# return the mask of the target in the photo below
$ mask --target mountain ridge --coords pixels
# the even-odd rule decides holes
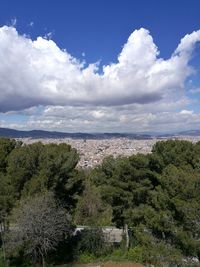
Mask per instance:
[[[140,139],[151,139],[156,137],[158,138],[171,137],[175,137],[178,135],[199,136],[200,136],[200,130],[193,130],[183,131],[175,133],[169,134],[160,134],[152,133],[154,134],[148,133],[149,134],[141,133],[119,133],[115,132],[111,133],[90,133],[76,132],[72,133],[66,132],[53,131],[37,130],[31,130],[29,131],[12,129],[8,128],[4,128],[0,127],[0,137],[21,138],[52,138],[59,139],[63,138],[84,139],[104,139],[119,138]]]

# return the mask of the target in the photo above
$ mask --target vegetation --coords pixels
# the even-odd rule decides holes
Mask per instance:
[[[28,145],[9,139],[1,138],[0,143],[0,210],[2,261],[1,265],[20,266],[27,264],[55,264],[73,261],[85,262],[99,260],[124,260],[143,263],[145,265],[151,264],[155,266],[199,266],[200,254],[200,143],[193,144],[186,141],[167,141],[157,142],[150,155],[135,155],[128,157],[106,158],[100,166],[90,170],[81,170],[76,167],[79,159],[77,152],[68,145],[64,144],[57,145],[53,144],[46,145],[39,143]],[[128,224],[129,234],[129,247],[126,248],[127,241],[125,236],[120,244],[106,244],[102,230],[102,226],[111,225],[123,228]],[[86,225],[86,229],[75,235],[71,229],[77,225]]]
[[[23,250],[24,255],[28,255],[31,259],[33,263],[40,263],[45,267],[45,260],[47,256],[50,251],[55,250],[59,242],[64,240],[65,236],[69,235],[71,228],[71,224],[69,216],[67,216],[65,210],[56,203],[52,193],[45,193],[47,194],[40,195],[30,198],[23,200],[18,207],[14,208],[11,220],[10,220],[13,226],[10,230],[7,239],[7,246],[8,250]]]

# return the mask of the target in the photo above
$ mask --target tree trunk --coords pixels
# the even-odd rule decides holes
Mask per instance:
[[[125,228],[126,242],[126,247],[127,251],[129,247],[129,237],[128,230],[128,226],[129,225],[125,224]]]
[[[45,259],[43,253],[42,256],[42,266],[45,267]]]
[[[2,243],[2,249],[3,253],[4,265],[6,267],[7,266],[6,257],[5,249],[4,236],[5,225],[2,223],[4,222],[0,223],[0,231]]]

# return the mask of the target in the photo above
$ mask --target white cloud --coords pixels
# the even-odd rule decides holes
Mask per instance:
[[[53,30],[52,32],[49,32],[45,34],[44,38],[48,40],[52,39],[52,38],[54,34]]]
[[[11,23],[10,21],[11,26],[15,27],[17,24],[17,20],[18,19],[15,18],[11,19]]]
[[[155,109],[151,111],[143,109],[142,106],[134,105],[130,105],[128,107],[119,108],[121,107],[78,107],[74,108],[73,106],[48,106],[39,113],[34,113],[33,115],[29,116],[27,121],[22,123],[22,122],[17,125],[14,121],[6,124],[6,119],[4,119],[4,123],[2,123],[2,127],[13,127],[21,129],[34,129],[53,130],[69,132],[146,132],[152,131],[157,132],[174,132],[191,129],[198,129],[200,124],[200,115],[191,110],[187,110],[175,111],[176,110],[167,111],[161,110],[158,106],[158,110]],[[24,113],[27,114],[28,110]]]
[[[33,27],[34,26],[34,22],[32,20],[28,25],[28,26]]]
[[[94,118],[98,119],[105,118],[103,117],[107,116],[105,112],[101,110],[95,110],[91,112],[91,114]]]
[[[194,113],[192,110],[181,110],[180,114],[186,115],[190,115]]]
[[[185,36],[182,40],[172,56],[167,60],[158,57],[159,52],[151,36],[148,31],[144,29],[136,30],[131,34],[118,57],[117,63],[104,66],[102,75],[98,73],[98,64],[91,64],[87,67],[84,67],[84,63],[73,57],[67,52],[59,48],[54,41],[39,37],[34,41],[24,36],[19,35],[16,29],[12,27],[5,26],[0,28],[0,111],[4,112],[12,110],[22,110],[33,106],[42,105],[59,105],[63,106],[68,105],[72,106],[83,105],[112,106],[138,103],[143,105],[158,102],[163,98],[167,102],[180,100],[184,95],[184,82],[187,77],[191,75],[193,71],[192,67],[188,64],[190,59],[196,42],[200,40],[200,30]]]
[[[86,68],[85,62],[72,57],[66,50],[61,50],[54,41],[40,37],[33,41],[24,35],[19,35],[14,27],[5,26],[0,28],[0,112],[5,112],[0,123],[0,127],[6,127],[26,129],[44,129],[74,132],[78,131],[93,132],[135,132],[152,131],[165,132],[199,128],[200,122],[200,115],[191,110],[188,106],[193,100],[186,96],[184,85],[186,79],[193,75],[195,71],[190,64],[195,45],[200,39],[200,30],[185,36],[180,43],[170,58],[165,60],[159,57],[159,52],[149,32],[143,28],[132,33],[123,47],[116,63],[104,66],[101,75],[98,71],[99,63],[89,64]],[[24,118],[23,122],[17,123],[15,119],[16,114]],[[198,93],[200,88],[190,89],[190,93]]]

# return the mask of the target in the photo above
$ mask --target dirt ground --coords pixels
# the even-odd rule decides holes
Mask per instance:
[[[77,265],[74,267],[144,267],[144,266],[140,264],[128,263],[120,263],[109,262],[105,263],[98,263],[82,264]]]
[[[99,265],[102,267],[145,267],[140,264],[128,263],[113,263],[111,262],[109,263],[110,262],[103,264]]]

